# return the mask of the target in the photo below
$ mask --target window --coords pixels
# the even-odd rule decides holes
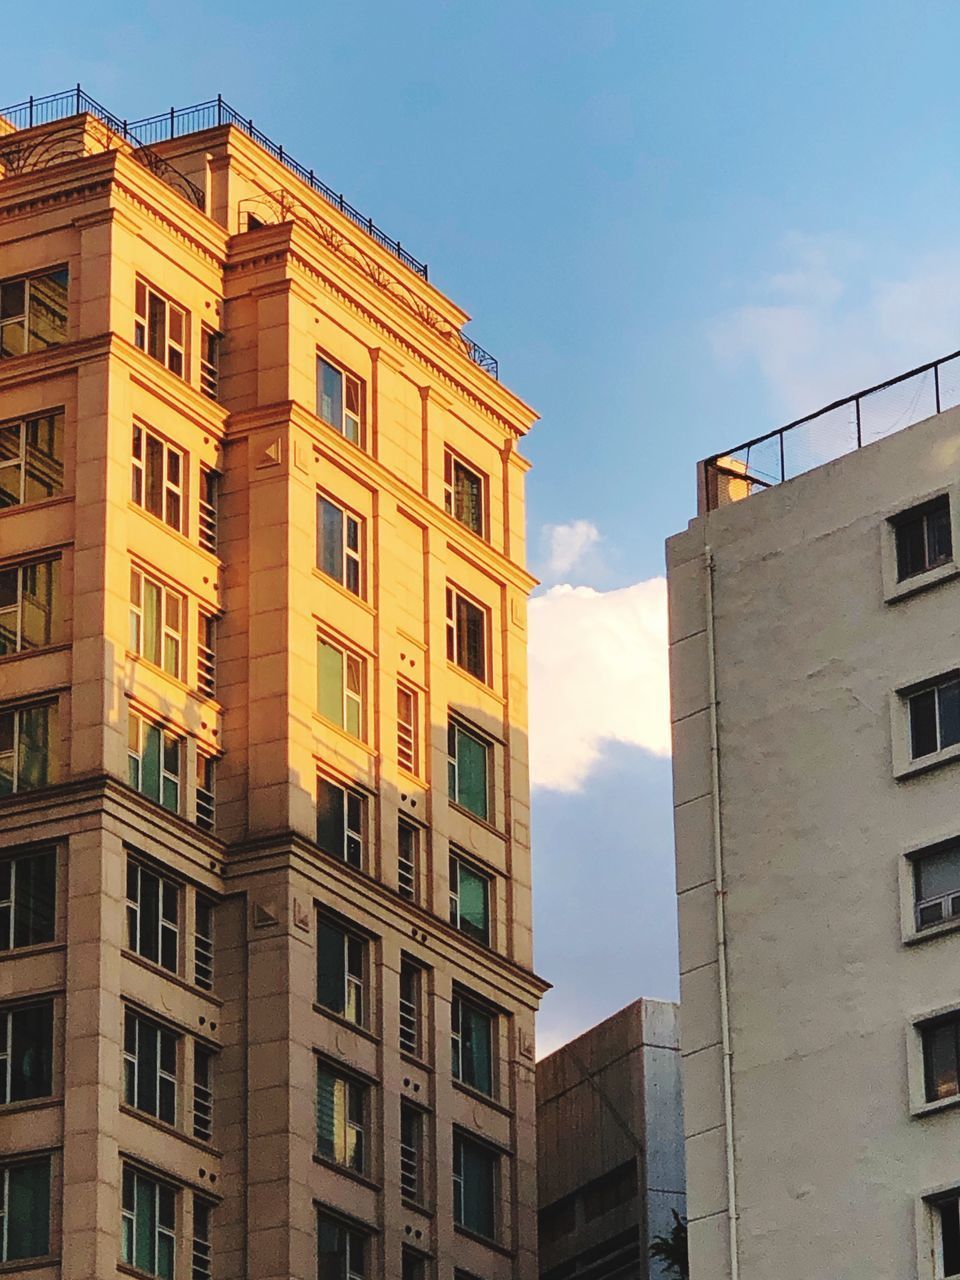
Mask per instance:
[[[362,1174],[365,1168],[365,1131],[366,1087],[355,1080],[335,1072],[322,1063],[317,1064],[317,1150],[320,1155]]]
[[[215,762],[213,758],[201,752],[197,752],[197,776],[195,797],[197,826],[206,831],[213,831],[215,824]]]
[[[213,1100],[212,1079],[214,1053],[195,1042],[194,1047],[193,1120],[193,1136],[204,1142],[212,1142],[213,1124]]]
[[[57,781],[57,703],[43,703],[8,709],[0,708],[0,796],[36,789]]]
[[[205,990],[212,990],[214,970],[214,920],[215,906],[211,901],[198,895],[195,904],[195,926],[194,981],[197,986]]]
[[[416,692],[402,682],[398,682],[397,691],[398,737],[398,763],[401,768],[412,774],[417,774],[419,766],[418,717],[418,697]]]
[[[218,544],[219,503],[220,489],[220,473],[212,468],[201,465],[200,472],[199,527],[199,542],[202,548],[212,553],[217,553]]]
[[[489,792],[488,771],[490,747],[488,743],[456,721],[450,720],[448,724],[448,793],[451,800],[485,821],[489,815]]]
[[[180,779],[182,739],[169,731],[150,723],[131,711],[129,715],[128,734],[128,780],[131,787],[175,813],[180,811]]]
[[[419,829],[401,818],[398,821],[398,891],[401,896],[410,901],[417,901],[418,897]]]
[[[540,1209],[538,1213],[538,1236],[541,1249],[546,1245],[555,1243],[574,1230],[576,1225],[576,1194],[569,1194]]]
[[[636,1160],[631,1160],[590,1181],[581,1191],[585,1221],[589,1222],[604,1215],[620,1205],[628,1202],[638,1195],[638,1182]]]
[[[172,1125],[176,1123],[177,1069],[179,1036],[149,1019],[127,1008],[124,1019],[124,1103]]]
[[[200,384],[202,393],[212,400],[217,401],[219,397],[220,353],[221,335],[209,325],[201,324],[200,376]]]
[[[400,1026],[399,1041],[401,1051],[416,1057],[420,1056],[421,1046],[423,972],[419,966],[404,956],[401,960],[399,979],[399,1004]]]
[[[446,590],[446,616],[447,658],[482,682],[487,683],[487,610],[461,594],[457,589],[448,586]]]
[[[320,1005],[359,1026],[365,1025],[365,941],[334,922],[318,915],[317,932],[318,953],[317,1000]]]
[[[920,930],[960,915],[960,841],[950,845],[918,856],[913,863],[916,929]]]
[[[950,561],[952,557],[952,540],[949,498],[945,495],[897,517],[893,522],[896,547],[898,581],[902,581]]]
[[[56,854],[52,849],[39,852],[16,855],[0,861],[0,951],[52,942],[55,935]]]
[[[364,1280],[367,1273],[367,1237],[365,1233],[322,1211],[318,1211],[318,1280]]]
[[[495,1203],[497,1187],[498,1156],[489,1148],[455,1131],[453,1184],[454,1196],[454,1220],[456,1224],[485,1238],[495,1238]]]
[[[422,1173],[423,1116],[420,1111],[405,1102],[401,1102],[400,1113],[400,1181],[402,1197],[415,1203],[421,1203],[423,1198]]]
[[[320,714],[354,737],[363,738],[363,699],[364,665],[362,660],[348,651],[318,637],[317,645],[318,663],[318,707]]]
[[[174,1271],[176,1209],[176,1192],[174,1188],[139,1171],[125,1164],[122,1173],[121,1261],[148,1274],[168,1280],[173,1280]]]
[[[186,376],[187,315],[184,309],[161,295],[139,278],[136,282],[135,296],[136,304],[135,345],[168,368],[176,375],[182,378]]]
[[[130,650],[178,679],[182,676],[182,643],[186,609],[184,597],[179,593],[168,588],[136,568],[131,568]]]
[[[48,1002],[0,1010],[0,1103],[13,1103],[52,1096],[53,1004]]]
[[[179,889],[176,884],[159,876],[128,857],[127,866],[127,945],[130,950],[173,973],[178,972],[179,933]]]
[[[337,367],[322,357],[318,357],[317,375],[318,383],[317,388],[318,416],[355,444],[362,447],[362,387],[360,381],[353,375]]]
[[[317,843],[323,851],[357,868],[362,867],[364,838],[364,798],[359,793],[336,784],[326,779],[318,778],[318,826]]]
[[[211,1223],[213,1204],[194,1194],[193,1201],[193,1239],[191,1280],[210,1280],[212,1274]]]
[[[939,1260],[938,1276],[946,1278],[960,1276],[960,1193],[955,1192],[936,1201],[932,1206],[938,1228]]]
[[[449,865],[450,885],[450,923],[468,936],[484,944],[489,944],[490,927],[489,910],[489,879],[455,856],[451,856]]]
[[[924,1067],[925,1096],[928,1103],[958,1096],[960,1092],[960,1014],[953,1014],[923,1025],[920,1029]]]
[[[28,1258],[44,1257],[50,1253],[50,1159],[46,1157],[39,1160],[24,1161],[0,1166],[0,1262],[5,1263]]]
[[[0,426],[0,509],[42,501],[62,494],[64,477],[63,454],[64,415],[62,409],[53,412]]]
[[[201,610],[198,614],[197,671],[197,682],[199,691],[205,696],[212,699],[216,697],[216,617]]]
[[[960,742],[960,677],[952,675],[938,683],[912,695],[908,700],[910,723],[912,757],[916,759],[937,752]]]
[[[55,614],[59,601],[60,559],[56,558],[47,560],[0,568],[0,656],[43,647],[55,641]]]
[[[444,460],[445,500],[445,510],[459,522],[479,536],[484,537],[484,481],[482,476],[468,467],[448,450]]]
[[[362,552],[360,520],[325,497],[318,495],[317,528],[317,565],[321,571],[357,596],[362,596]]]
[[[489,1096],[493,1095],[493,1066],[492,1061],[494,1017],[491,1013],[455,992],[451,1003],[451,1046],[453,1078]]]
[[[182,451],[164,441],[148,429],[135,423],[132,430],[132,501],[178,532],[185,533],[183,490],[185,470],[185,456]]]
[[[65,266],[47,272],[0,282],[0,358],[17,356],[63,343],[67,340],[67,303],[68,271]]]
[[[405,1245],[402,1248],[402,1257],[401,1280],[426,1280],[426,1260],[425,1256]]]

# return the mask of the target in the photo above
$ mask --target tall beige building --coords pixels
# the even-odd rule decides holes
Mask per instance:
[[[957,356],[919,369],[701,465],[699,516],[668,544],[677,854],[681,953],[681,1030],[692,1280],[937,1280],[960,1275],[960,639],[960,394]]]
[[[467,316],[428,282],[426,268],[219,100],[131,125],[112,116],[77,90],[6,110],[0,141],[0,1271],[42,1280],[101,1280],[121,1273],[198,1280],[532,1279],[536,1274],[534,1012],[545,985],[532,973],[526,699],[523,437],[535,415],[497,380],[495,362],[461,333]]]

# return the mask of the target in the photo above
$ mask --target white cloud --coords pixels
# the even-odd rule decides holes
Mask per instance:
[[[598,763],[605,743],[615,741],[641,747],[661,757],[670,754],[666,585],[664,578],[657,578],[605,593],[586,586],[558,585],[531,600],[529,618],[530,748],[533,785],[568,792],[580,790],[592,768]]]
[[[543,572],[546,578],[555,579],[568,574],[581,563],[586,555],[600,543],[601,536],[596,526],[587,520],[577,520],[566,524],[548,524],[544,526],[542,535],[547,557]]]

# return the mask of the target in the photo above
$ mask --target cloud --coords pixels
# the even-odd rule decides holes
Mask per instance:
[[[599,591],[587,586],[558,585],[531,600],[529,617],[530,737],[532,785],[564,792],[579,791],[602,754],[604,743],[613,741],[638,746],[658,756],[670,755],[667,655],[666,579],[656,578],[616,590]]]
[[[543,569],[543,577],[555,579],[569,574],[602,539],[597,526],[586,520],[577,520],[566,524],[546,524],[542,532],[542,539],[546,549],[546,562]]]

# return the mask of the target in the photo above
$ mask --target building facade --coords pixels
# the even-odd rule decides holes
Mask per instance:
[[[425,268],[219,101],[128,127],[77,91],[11,108],[0,128],[0,1146],[0,1268],[46,1280],[98,1280],[121,1273],[200,1279],[533,1278],[536,1272],[534,1012],[545,985],[532,973],[527,759],[523,462],[516,447],[535,415],[497,380],[490,358],[461,334],[467,316],[427,282]]]
[[[685,1213],[683,1131],[677,1005],[643,998],[628,1006],[537,1063],[537,1123],[540,1200],[539,1227],[541,1280],[656,1280],[671,1274],[650,1253],[650,1244],[657,1236],[669,1236],[674,1223],[673,1212]]]
[[[960,816],[957,804],[960,687],[956,619],[960,596],[957,460],[960,450],[956,363],[950,360],[919,370],[701,467],[700,514],[668,544],[683,1061],[692,1280],[807,1280],[812,1276],[932,1280],[960,1274],[960,987]]]

